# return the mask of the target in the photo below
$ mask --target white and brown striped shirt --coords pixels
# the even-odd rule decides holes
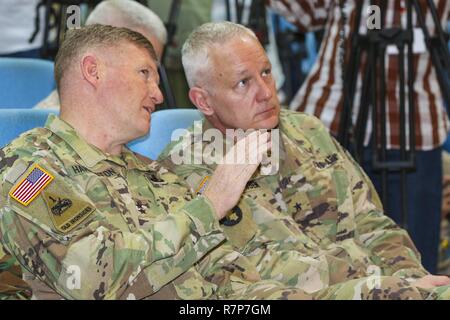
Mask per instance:
[[[302,31],[313,31],[321,28],[325,29],[324,38],[316,62],[302,86],[290,105],[291,109],[313,114],[320,118],[333,134],[337,134],[343,101],[342,88],[342,67],[339,61],[339,33],[342,23],[339,0],[271,0],[271,7],[297,26]],[[414,95],[416,146],[417,150],[430,150],[442,144],[446,139],[449,126],[449,121],[429,52],[420,53],[414,53],[413,61],[415,78],[414,89]],[[399,148],[399,105],[398,82],[399,78],[398,55],[386,53],[386,113],[387,147],[391,149]],[[406,15],[405,0],[388,0],[384,24],[387,28],[395,26],[406,26]],[[344,7],[347,18],[347,23],[345,31],[346,39],[349,39],[349,30],[355,30],[354,26],[356,17],[356,0],[346,0]],[[450,0],[434,0],[442,26],[446,29],[450,6]],[[361,87],[361,71],[364,67],[365,59],[363,59],[362,67],[360,68],[354,102],[353,117],[354,123],[358,111]],[[419,0],[421,7],[426,16],[426,24],[432,36],[435,32],[435,27],[425,0]],[[363,8],[363,14],[360,27],[360,33],[365,33],[369,0],[361,0],[365,2]],[[371,123],[369,119],[367,129],[365,143],[369,142],[371,130]],[[418,28],[415,12],[413,9],[413,25]]]

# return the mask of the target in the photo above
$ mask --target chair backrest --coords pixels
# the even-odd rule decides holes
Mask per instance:
[[[40,100],[44,99],[55,87],[55,83],[53,73],[54,67],[52,62],[46,60],[23,58],[0,58],[0,108],[30,108],[37,104]]]
[[[0,109],[0,148],[3,147],[22,133],[36,127],[43,127],[45,124],[47,118],[50,113],[58,114],[59,110],[41,109]]]
[[[131,142],[127,146],[133,151],[139,153],[151,159],[155,160],[163,150],[167,144],[171,142],[171,137],[174,130],[178,129],[187,128],[191,126],[195,120],[203,120],[203,115],[197,109],[168,109],[159,111],[153,113],[151,119],[151,125],[150,134],[144,137]]]

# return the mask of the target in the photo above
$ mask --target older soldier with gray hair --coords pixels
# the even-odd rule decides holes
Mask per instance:
[[[279,171],[272,175],[255,174],[249,182],[243,195],[233,211],[233,217],[225,230],[234,245],[248,242],[245,247],[245,259],[235,259],[232,269],[215,251],[217,257],[215,261],[216,269],[224,268],[214,276],[221,278],[231,277],[237,271],[267,281],[271,279],[302,290],[304,297],[329,299],[450,299],[449,277],[430,275],[420,263],[420,256],[407,233],[386,216],[374,187],[366,175],[346,151],[335,141],[317,118],[305,114],[280,109],[273,78],[271,74],[271,64],[263,48],[252,31],[242,26],[228,22],[205,24],[194,31],[183,46],[183,64],[190,87],[189,98],[205,116],[203,133],[214,127],[224,134],[230,129],[267,129],[280,131],[279,158]],[[173,160],[180,150],[188,153],[192,145],[185,146],[185,141],[197,142],[193,130],[184,136],[184,141],[171,143],[160,157],[164,164],[183,177],[194,191],[216,168],[212,153],[203,152],[203,164],[189,163],[178,165]],[[203,151],[209,143],[203,141]]]
[[[138,2],[131,0],[105,0],[98,4],[89,15],[86,21],[86,25],[98,24],[105,25],[109,25],[117,27],[123,27],[140,33],[146,37],[153,45],[158,60],[160,60],[164,46],[167,41],[167,32],[161,19],[151,10]],[[55,89],[50,95],[36,105],[35,108],[42,109],[59,109],[60,103],[58,94]]]

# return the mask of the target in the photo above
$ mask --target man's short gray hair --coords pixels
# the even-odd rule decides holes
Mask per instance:
[[[182,62],[188,83],[191,88],[197,85],[199,85],[200,77],[205,76],[205,72],[209,65],[209,51],[214,45],[223,44],[236,37],[247,36],[257,38],[253,31],[242,25],[226,21],[222,22],[206,23],[196,28],[188,37],[182,48]]]
[[[156,37],[164,46],[167,41],[167,32],[163,22],[153,11],[141,4],[132,0],[104,0],[95,7],[86,20],[86,25],[97,24],[110,24],[115,21],[119,20],[129,28],[134,29],[140,28],[141,29]]]

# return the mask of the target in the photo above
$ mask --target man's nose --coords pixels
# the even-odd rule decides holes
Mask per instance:
[[[162,92],[157,83],[152,81],[150,85],[149,91],[150,97],[155,105],[161,104],[163,101],[164,100]]]
[[[263,78],[264,77],[259,77],[258,80],[258,85],[257,100],[260,101],[265,101],[271,99],[273,95],[271,85],[271,83],[269,83],[269,79]]]

